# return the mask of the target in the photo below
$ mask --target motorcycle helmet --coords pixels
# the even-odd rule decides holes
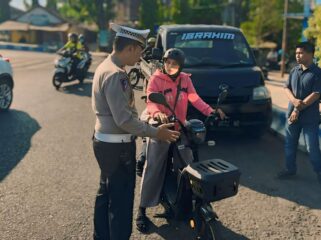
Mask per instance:
[[[180,73],[184,65],[185,59],[185,55],[183,51],[177,48],[169,48],[165,53],[163,57],[164,64],[163,69],[163,71],[173,79],[177,79],[176,78]],[[178,63],[179,67],[176,73],[174,74],[170,74],[166,71],[165,67],[165,63],[167,59],[170,59],[174,60]]]
[[[154,37],[150,37],[147,41],[147,45],[151,47],[154,47],[156,42],[156,38]]]
[[[78,41],[83,44],[84,44],[85,40],[85,38],[83,34],[80,34],[78,37]]]
[[[200,144],[204,142],[205,141],[206,133],[206,128],[204,124],[201,120],[195,119],[191,119],[187,121],[186,125],[188,137],[192,142],[196,144]]]
[[[75,33],[69,33],[68,36],[68,40],[74,43],[76,43],[78,40],[78,35]]]
[[[176,61],[177,61],[180,66],[180,68],[183,68],[185,60],[185,55],[183,51],[177,48],[171,48],[167,50],[164,55],[163,58],[164,62],[167,59],[172,59]]]

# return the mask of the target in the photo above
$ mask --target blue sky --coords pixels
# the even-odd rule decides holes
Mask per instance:
[[[24,6],[23,0],[11,0],[10,5],[16,7],[20,9],[25,9]],[[39,0],[39,2],[41,5],[45,5],[46,1],[47,0]],[[31,0],[27,0],[28,3],[31,3]]]

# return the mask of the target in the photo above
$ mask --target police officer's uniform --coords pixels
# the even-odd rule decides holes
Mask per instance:
[[[92,94],[92,107],[96,115],[96,122],[93,143],[93,149],[101,171],[100,188],[97,195],[95,204],[94,223],[95,228],[94,239],[123,240],[128,240],[131,234],[132,228],[132,217],[134,193],[135,181],[135,157],[136,153],[135,136],[143,136],[156,137],[157,129],[145,123],[138,120],[138,116],[134,100],[134,94],[127,75],[119,60],[112,54],[100,64],[95,73],[93,81]],[[133,39],[144,44],[149,30],[137,30],[120,26],[115,24],[111,27],[117,32],[116,37],[119,36]]]

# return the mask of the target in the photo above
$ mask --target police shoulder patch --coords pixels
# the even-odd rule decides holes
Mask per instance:
[[[127,91],[126,90],[129,86],[129,82],[127,78],[123,78],[120,80],[123,91]]]

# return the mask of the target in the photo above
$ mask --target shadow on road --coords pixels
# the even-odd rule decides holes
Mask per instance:
[[[277,172],[280,171],[284,164],[284,140],[272,135],[271,133],[267,133],[260,139],[253,139],[239,135],[228,134],[224,136],[216,136],[216,146],[212,148],[205,147],[210,151],[200,151],[201,159],[220,158],[226,160],[239,167],[242,174],[240,184],[255,191],[271,196],[282,198],[313,209],[321,209],[321,186],[317,183],[316,175],[313,171],[307,154],[299,150],[297,154],[298,176],[292,180],[280,180],[276,179]]]
[[[63,86],[61,89],[62,92],[69,94],[74,94],[80,96],[91,97],[92,86],[92,82],[90,80],[90,82],[85,80],[82,84],[75,83],[73,82],[72,84]]]
[[[27,113],[21,111],[15,110],[10,110],[0,114],[0,182],[5,179],[5,178],[18,164],[22,160],[29,150],[31,146],[31,140],[33,136],[40,128],[38,122]]]
[[[186,235],[192,237],[188,239],[196,239],[196,234],[185,222],[170,220],[168,223],[163,225],[159,227],[156,226],[152,223],[151,227],[150,232],[153,232],[162,237],[162,239],[170,240],[177,239],[186,239]],[[221,231],[222,239],[220,240],[232,240],[230,239],[237,240],[247,240],[250,239],[242,235],[238,234],[227,228],[222,225],[221,226]]]

